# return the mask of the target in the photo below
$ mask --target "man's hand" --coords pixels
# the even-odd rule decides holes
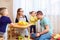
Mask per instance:
[[[36,33],[36,37],[39,37],[40,35],[40,33]]]

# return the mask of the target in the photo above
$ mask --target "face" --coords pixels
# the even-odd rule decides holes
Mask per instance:
[[[32,14],[32,16],[36,16],[36,12],[32,12],[31,16]]]
[[[41,20],[43,16],[41,15],[37,15],[37,18]]]
[[[23,10],[21,8],[19,12],[18,11],[19,15],[23,15]]]
[[[7,16],[8,14],[8,10],[6,9],[4,9],[3,15]]]

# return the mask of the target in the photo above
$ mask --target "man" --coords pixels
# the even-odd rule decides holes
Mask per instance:
[[[34,40],[50,40],[51,37],[53,33],[53,28],[49,20],[50,19],[48,19],[45,17],[44,16],[42,12],[43,11],[37,11],[37,17],[40,21],[40,23],[42,30],[41,32],[30,35],[32,36],[33,39],[34,37]]]

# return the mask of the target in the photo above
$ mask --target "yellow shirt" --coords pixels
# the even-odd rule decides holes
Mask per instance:
[[[35,24],[37,21],[38,20],[36,16],[32,17],[34,16],[30,16],[30,23],[34,25],[35,25]]]

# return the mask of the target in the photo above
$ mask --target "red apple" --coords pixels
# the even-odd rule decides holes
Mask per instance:
[[[60,40],[60,36],[59,38],[56,40]]]

